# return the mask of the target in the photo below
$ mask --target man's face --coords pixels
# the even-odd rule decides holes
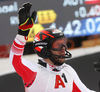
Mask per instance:
[[[51,52],[53,54],[61,56],[65,56],[65,49],[67,48],[66,43],[66,38],[62,37],[64,38],[59,38],[52,43],[52,47]],[[55,60],[60,63],[64,63],[65,62],[65,58],[61,58],[57,59],[57,57]]]

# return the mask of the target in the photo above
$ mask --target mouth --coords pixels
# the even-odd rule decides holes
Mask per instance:
[[[65,56],[65,54],[60,54],[61,56]]]

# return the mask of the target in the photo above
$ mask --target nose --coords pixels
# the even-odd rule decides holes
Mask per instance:
[[[62,50],[64,50],[64,52],[66,48],[65,45],[62,45],[61,51]]]

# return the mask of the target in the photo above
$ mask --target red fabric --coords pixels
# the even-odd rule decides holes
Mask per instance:
[[[80,90],[74,82],[73,83],[73,88],[72,92],[82,92]]]
[[[21,45],[17,44],[14,40],[13,44],[18,47],[21,48],[25,47],[23,46],[25,45]]]
[[[22,64],[21,59],[21,55],[18,56],[14,55],[12,64],[13,64],[14,67],[16,71],[22,78],[25,84],[28,84],[25,86],[31,85],[33,81],[34,81],[37,74],[37,72],[34,72],[24,65]]]
[[[21,48],[16,48],[15,45],[12,45],[12,48],[11,48],[13,52],[14,53],[18,54],[22,54],[24,49],[24,48],[19,49]]]

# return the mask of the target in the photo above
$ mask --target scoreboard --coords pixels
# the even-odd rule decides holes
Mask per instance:
[[[31,14],[35,9],[37,12],[37,19],[36,19],[34,27],[31,30],[29,34],[29,41],[27,42],[31,42],[34,39],[34,35],[39,31],[45,28],[57,28],[63,32],[67,38],[71,38],[78,37],[87,36],[91,35],[100,34],[100,0],[28,0],[28,1],[29,2],[32,3]],[[13,43],[12,42],[17,32],[18,26],[18,10],[21,6],[23,3],[27,2],[27,1],[27,0],[5,0],[1,0],[0,3],[0,21],[0,45],[3,44]]]

